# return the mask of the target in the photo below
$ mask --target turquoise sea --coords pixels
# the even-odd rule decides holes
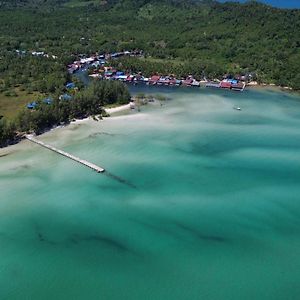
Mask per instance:
[[[0,300],[100,299],[199,300],[293,300],[300,299],[300,97],[272,90],[247,90],[243,93],[197,89],[152,89],[145,92],[165,94],[170,99],[162,103],[143,106],[140,113],[132,111],[100,121],[84,121],[38,136],[41,140],[106,168],[108,173],[100,174],[27,141],[0,151]],[[243,109],[239,111],[232,109],[237,105]],[[145,89],[135,88],[134,93]]]

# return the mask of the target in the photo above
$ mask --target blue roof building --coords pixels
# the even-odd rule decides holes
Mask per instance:
[[[103,74],[106,76],[112,76],[113,74],[113,72],[108,71]]]
[[[37,106],[37,102],[32,102],[28,104],[27,103],[27,108],[30,109],[35,109]]]
[[[49,98],[44,99],[43,102],[44,103],[49,105],[52,104],[53,101],[52,98],[49,97]]]
[[[68,94],[64,94],[60,96],[59,99],[65,101],[70,101],[72,98],[72,96]]]
[[[68,89],[72,89],[76,87],[75,84],[76,83],[70,82],[66,84],[66,88]]]

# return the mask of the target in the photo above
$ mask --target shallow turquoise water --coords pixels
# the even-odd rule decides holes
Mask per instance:
[[[143,107],[141,113],[130,112],[126,115],[107,119],[101,122],[84,122],[44,134],[40,139],[106,168],[110,174],[101,175],[26,141],[11,148],[12,153],[0,158],[0,299],[203,299],[207,300],[264,299],[298,299],[300,294],[300,97],[272,91],[249,91],[242,93],[186,89],[163,89],[150,91],[164,93],[171,99],[162,105]],[[232,109],[235,104],[243,108],[241,112]]]

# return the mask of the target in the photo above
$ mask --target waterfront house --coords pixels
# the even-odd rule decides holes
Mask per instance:
[[[113,74],[113,72],[111,71],[105,71],[104,74],[105,78],[108,79],[112,78]]]
[[[233,80],[229,79],[225,79],[221,81],[220,86],[222,88],[226,89],[230,89],[231,87],[232,82],[231,81]]]
[[[154,75],[149,79],[149,83],[153,85],[157,84],[160,79],[160,76],[156,75]]]
[[[135,77],[135,79],[134,80],[138,82],[143,82],[144,80],[144,78],[142,74],[140,73],[138,73]]]
[[[177,82],[176,78],[173,77],[169,79],[169,85],[171,86],[175,86]]]
[[[182,81],[178,79],[176,79],[176,86],[180,86],[182,83]]]
[[[166,79],[165,77],[160,77],[158,81],[157,80],[157,85],[163,85],[165,83]]]
[[[128,76],[129,75],[117,75],[116,74],[115,79],[122,81],[126,81]]]
[[[206,82],[205,86],[207,87],[214,88],[220,88],[220,82],[214,81],[210,81]]]
[[[191,85],[191,86],[196,87],[200,87],[200,82],[194,79]]]
[[[166,76],[168,77],[161,77],[158,82],[159,85],[166,85],[166,86],[170,85],[170,77]]]
[[[105,66],[104,69],[105,73],[112,73],[113,74],[117,72],[113,67],[109,66]]]
[[[134,75],[128,75],[126,79],[126,82],[133,82],[133,81],[135,77]]]
[[[243,91],[245,87],[246,83],[245,85],[245,82],[238,82],[236,83],[232,83],[231,89],[237,91]]]
[[[188,76],[185,80],[182,81],[182,85],[187,86],[192,86],[192,84],[194,80],[192,76]]]

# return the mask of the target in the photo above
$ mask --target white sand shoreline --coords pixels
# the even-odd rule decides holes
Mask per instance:
[[[70,127],[68,126],[84,124],[92,121],[97,122],[90,116],[82,119],[76,119],[67,124],[63,125],[58,125],[50,129],[39,135],[41,137],[51,135],[59,129],[64,129]],[[15,149],[20,149],[20,145],[26,145],[27,143],[26,139],[21,139],[20,141],[14,144],[6,146],[7,147],[0,148],[0,157],[3,157],[8,155],[17,150]],[[123,105],[118,106],[111,108],[105,108],[105,112],[111,115],[116,113],[123,112],[130,110],[134,102],[130,102],[130,103]]]
[[[63,125],[59,125],[54,127],[48,131],[45,131],[47,132],[41,134],[41,136],[52,131],[62,128],[65,128],[71,125],[74,125],[86,123],[90,121],[96,121],[93,119],[94,118],[90,116],[85,118],[79,119],[75,119],[68,124]],[[131,109],[133,102],[130,102],[130,103],[123,105],[118,106],[111,108],[104,108],[105,112],[110,115],[116,113],[120,112],[124,112]]]
[[[125,111],[130,110],[134,104],[135,103],[131,102],[130,103],[123,105],[111,108],[105,108],[105,112],[108,114],[112,114]]]

